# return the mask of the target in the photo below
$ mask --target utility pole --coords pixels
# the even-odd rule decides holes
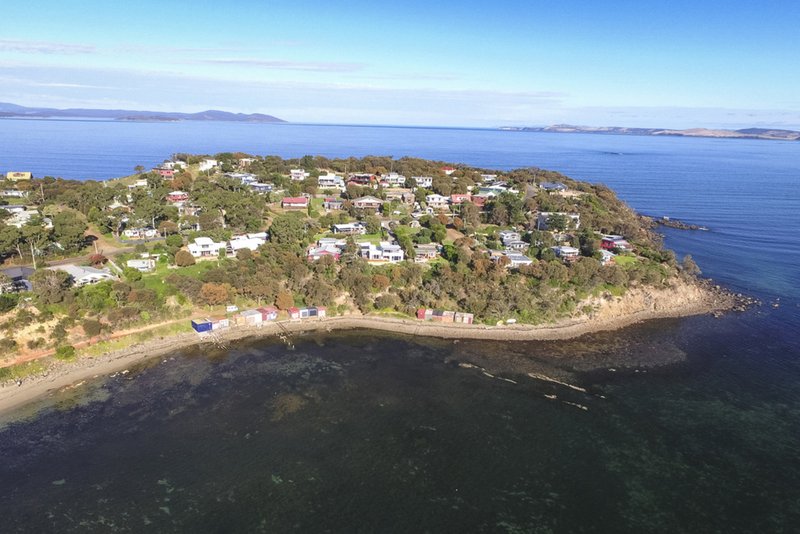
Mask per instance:
[[[32,257],[33,265],[34,270],[38,269],[37,268],[34,250],[33,242],[31,240],[29,243],[31,249],[31,253]]]

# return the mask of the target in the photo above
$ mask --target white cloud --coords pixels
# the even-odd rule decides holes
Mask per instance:
[[[0,51],[5,52],[12,52],[36,54],[91,54],[97,51],[95,46],[86,44],[63,43],[53,42],[6,39],[0,39]]]
[[[361,70],[366,66],[362,63],[338,62],[312,61],[314,62],[284,60],[271,60],[252,58],[209,58],[189,61],[189,63],[195,63],[221,65],[246,66],[278,70],[323,72],[353,72]]]

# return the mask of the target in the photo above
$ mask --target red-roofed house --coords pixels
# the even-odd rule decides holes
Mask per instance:
[[[288,210],[304,210],[308,208],[308,198],[304,197],[284,197],[281,202],[281,208]]]
[[[470,201],[472,197],[471,196],[471,195],[467,193],[468,194],[452,194],[450,198],[451,198],[451,204],[456,205],[462,204],[463,202]]]

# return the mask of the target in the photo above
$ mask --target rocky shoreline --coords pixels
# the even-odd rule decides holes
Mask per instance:
[[[616,329],[649,320],[707,314],[719,314],[731,310],[741,311],[755,302],[742,295],[735,295],[706,281],[694,282],[683,282],[664,289],[644,288],[631,289],[622,297],[601,296],[585,301],[594,310],[590,313],[544,325],[505,324],[496,326],[434,323],[408,319],[367,315],[347,315],[309,321],[284,321],[264,324],[259,327],[235,327],[221,331],[212,338],[200,338],[193,332],[145,341],[124,349],[92,358],[80,358],[71,362],[51,361],[45,371],[19,382],[7,381],[0,385],[0,413],[8,413],[24,405],[80,382],[117,372],[143,361],[201,344],[225,346],[229,343],[248,338],[263,338],[275,336],[291,344],[291,337],[307,332],[363,329],[435,338],[516,341],[543,341],[572,339],[591,333]]]

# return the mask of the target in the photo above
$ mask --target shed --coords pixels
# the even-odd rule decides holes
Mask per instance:
[[[274,307],[270,306],[268,307],[261,307],[257,309],[262,315],[262,322],[271,321],[276,320],[278,315],[278,310]]]
[[[191,323],[192,327],[197,333],[201,333],[210,332],[212,329],[212,322],[208,319],[200,319],[196,320],[192,320]]]
[[[257,325],[262,323],[263,319],[262,313],[260,311],[253,309],[243,311],[239,314],[237,323],[246,325],[250,326]]]

